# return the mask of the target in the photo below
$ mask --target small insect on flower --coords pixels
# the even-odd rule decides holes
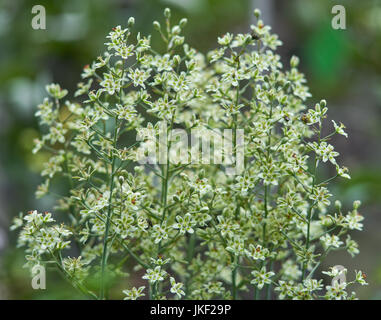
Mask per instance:
[[[254,31],[252,31],[251,34],[250,33],[252,39],[255,40],[260,40],[261,36],[259,35]]]
[[[311,121],[310,120],[307,114],[303,114],[301,117],[301,121],[305,123],[306,124],[307,124]]]

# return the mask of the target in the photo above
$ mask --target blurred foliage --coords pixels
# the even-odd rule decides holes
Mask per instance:
[[[217,36],[229,31],[239,32],[246,29],[250,23],[252,9],[258,5],[284,43],[280,53],[286,62],[292,54],[300,55],[302,68],[306,75],[315,101],[326,98],[330,105],[330,118],[340,118],[348,126],[350,137],[336,141],[344,162],[351,168],[352,181],[337,183],[335,192],[350,203],[354,199],[361,199],[364,204],[363,213],[366,217],[364,234],[360,240],[361,255],[354,266],[350,259],[339,256],[330,259],[333,264],[342,264],[348,267],[368,270],[369,287],[362,289],[360,297],[381,299],[381,255],[379,251],[381,218],[381,171],[379,167],[381,156],[380,140],[381,134],[381,0],[339,0],[333,4],[343,4],[346,9],[347,30],[333,30],[331,25],[333,1],[329,0],[310,1],[300,0],[279,1],[261,0],[256,1],[242,0],[124,0],[39,0],[38,4],[45,6],[47,15],[47,30],[33,30],[30,23],[32,18],[31,9],[36,2],[28,0],[1,0],[0,6],[0,224],[5,231],[10,219],[20,211],[35,209],[42,211],[52,207],[52,199],[35,201],[34,196],[35,187],[41,181],[36,173],[44,158],[31,155],[33,140],[38,134],[38,126],[34,118],[35,107],[43,99],[45,83],[58,82],[73,93],[73,85],[80,80],[80,70],[102,52],[105,36],[114,25],[126,25],[129,16],[136,17],[136,29],[145,34],[152,32],[152,25],[146,21],[159,20],[163,7],[171,7],[174,19],[187,17],[189,21],[185,35],[196,49],[204,51],[214,48]],[[14,249],[14,235],[9,234],[9,249],[3,249],[0,265],[0,295],[11,298],[81,298],[54,273],[48,273],[48,290],[39,293],[30,289],[30,277],[22,267],[24,260],[22,252]]]

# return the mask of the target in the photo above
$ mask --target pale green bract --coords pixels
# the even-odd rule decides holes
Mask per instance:
[[[345,250],[353,256],[359,253],[358,245],[347,233],[352,230],[362,230],[362,217],[359,213],[359,202],[355,201],[352,209],[347,215],[338,199],[333,206],[329,183],[335,177],[349,178],[348,169],[339,165],[339,154],[328,141],[335,134],[347,136],[344,125],[328,122],[330,135],[322,136],[322,129],[328,110],[324,99],[309,110],[305,102],[310,94],[303,74],[298,71],[299,58],[291,57],[290,67],[284,67],[275,51],[281,42],[261,20],[259,10],[255,11],[257,22],[247,34],[226,34],[218,38],[218,47],[205,56],[187,44],[181,33],[188,20],[182,19],[178,25],[171,26],[170,10],[166,8],[164,29],[158,21],[153,23],[166,47],[165,53],[156,52],[150,45],[151,36],[133,35],[134,18],[129,18],[127,29],[117,25],[109,34],[106,41],[107,51],[91,64],[85,67],[73,101],[66,100],[69,93],[57,84],[47,86],[48,97],[38,107],[37,115],[45,132],[36,142],[33,152],[40,152],[50,156],[41,173],[44,181],[35,192],[38,198],[51,193],[55,184],[66,180],[70,189],[58,199],[53,214],[34,211],[15,219],[12,229],[21,228],[18,245],[25,247],[28,266],[54,264],[71,283],[87,297],[136,299],[145,296],[151,299],[241,299],[245,298],[316,299],[354,299],[356,294],[346,291],[353,283],[366,284],[364,274],[357,270],[353,282],[325,282],[318,268],[330,252]],[[172,163],[171,134],[178,128],[186,130],[232,130],[234,143],[230,157],[234,160],[238,151],[234,138],[240,128],[244,130],[244,170],[237,175],[228,175],[223,164]],[[166,162],[158,164],[154,162],[140,163],[159,144],[150,142],[161,134],[160,121],[167,122]],[[330,166],[337,173],[323,181],[319,180],[321,166]],[[111,278],[125,281],[127,287],[123,292],[113,290]],[[127,285],[132,278],[142,283],[138,288]],[[94,290],[94,279],[100,279],[98,288]],[[145,145],[147,152],[138,152]],[[67,223],[56,224],[57,219]],[[201,152],[197,147],[192,152]]]

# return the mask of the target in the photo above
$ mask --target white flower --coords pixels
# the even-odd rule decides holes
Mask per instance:
[[[336,165],[336,161],[335,159],[339,154],[338,152],[334,151],[334,147],[326,142],[324,141],[319,145],[315,142],[311,144],[311,142],[309,145],[322,160],[324,162],[328,161],[329,160],[332,164]]]
[[[264,248],[260,245],[255,246],[252,244],[249,245],[249,250],[245,249],[245,254],[250,258],[254,260],[265,260],[266,256],[269,254],[269,250],[266,248]]]
[[[152,231],[151,236],[155,239],[154,242],[157,243],[162,242],[160,241],[168,239],[168,232],[165,221],[162,225],[158,224],[155,224]]]
[[[165,276],[167,274],[165,270],[162,270],[160,266],[158,266],[153,269],[148,269],[147,268],[146,273],[142,278],[148,280],[150,283],[154,283],[158,281],[163,281]]]
[[[169,258],[164,260],[162,259],[164,258],[160,257],[156,259],[152,258],[150,258],[150,259],[153,265],[154,264],[160,266],[162,266],[169,263],[171,259]]]
[[[44,141],[39,139],[34,139],[34,147],[32,151],[33,154],[35,154],[39,151],[41,150],[41,149],[44,145]]]
[[[136,119],[136,113],[137,113],[134,107],[132,106],[116,104],[117,110],[116,108],[115,112],[118,116],[119,119],[123,119],[127,121],[127,122],[131,122]]]
[[[231,46],[233,48],[242,46],[246,44],[249,44],[252,40],[252,38],[250,34],[237,34],[235,37],[233,42]]]
[[[173,227],[175,229],[179,229],[180,234],[184,234],[187,232],[191,234],[194,232],[193,227],[197,224],[191,215],[191,214],[188,213],[183,216],[185,217],[180,216],[176,216],[177,223],[173,224],[172,228]]]
[[[47,212],[43,214],[42,213],[38,213],[37,210],[33,210],[35,211],[31,211],[26,215],[24,216],[24,220],[28,222],[27,223],[36,225],[38,226],[45,223],[53,222],[55,220],[51,217],[51,213]]]
[[[337,133],[346,137],[348,137],[347,133],[344,131],[345,127],[341,122],[339,127],[334,120],[332,120],[335,130]]]
[[[75,277],[77,279],[81,282],[85,279],[88,274],[86,264],[83,260],[81,256],[77,257],[68,257],[63,259],[63,263],[65,270],[71,277]]]
[[[308,197],[311,199],[317,202],[319,202],[325,205],[330,205],[330,201],[328,199],[332,196],[329,192],[327,188],[323,187],[315,187],[313,190],[312,194]]]
[[[132,80],[133,84],[135,87],[140,86],[143,88],[145,88],[145,83],[150,76],[150,69],[146,70],[134,69],[130,69],[128,73],[128,77]]]
[[[12,231],[17,229],[21,227],[23,224],[22,213],[20,213],[19,217],[14,217],[12,223],[11,227],[10,225],[10,230]]]
[[[279,299],[283,300],[284,299],[287,297],[292,297],[294,294],[294,285],[293,281],[287,282],[283,280],[279,280],[278,285],[274,290],[279,292]]]
[[[222,58],[225,52],[225,48],[221,48],[219,49],[215,49],[215,50],[210,52],[209,54],[210,58],[210,62],[212,63],[217,61]]]
[[[183,285],[184,284],[180,282],[176,283],[175,279],[172,277],[170,277],[170,279],[171,287],[170,292],[177,295],[180,299],[181,297],[181,296],[185,295],[185,293],[182,289]]]
[[[140,297],[145,296],[145,295],[143,292],[143,291],[145,288],[145,286],[142,286],[138,288],[134,287],[132,289],[128,290],[123,290],[122,292],[127,296],[123,299],[126,300],[136,300]]]
[[[339,248],[343,243],[344,242],[340,240],[338,236],[327,234],[321,237],[320,236],[320,240],[323,244],[325,248],[331,247],[335,248]]]
[[[337,175],[347,179],[351,179],[350,175],[346,172],[348,172],[348,170],[346,167],[342,167],[342,168],[337,165],[336,164]]]
[[[149,112],[152,112],[157,113],[160,118],[163,118],[169,121],[171,119],[176,107],[175,103],[173,100],[169,100],[169,97],[166,93],[163,98],[160,98],[156,101],[152,103],[152,107]]]
[[[116,51],[116,55],[118,55],[122,57],[123,59],[127,59],[129,57],[133,55],[134,49],[134,45],[130,45],[128,46],[125,44],[121,44],[123,45],[119,46],[115,49]]]
[[[307,279],[303,281],[303,283],[304,287],[310,292],[321,290],[323,286],[322,284],[322,280],[311,279]]]
[[[238,230],[239,229],[239,225],[235,223],[229,218],[224,218],[226,217],[219,215],[221,216],[217,216],[218,223],[217,228],[221,233],[224,237],[227,233],[229,236],[233,236],[237,229]]]
[[[311,125],[317,123],[321,124],[322,119],[324,118],[329,108],[325,107],[325,102],[322,103],[319,104],[318,102],[315,106],[315,110],[311,109],[310,108],[308,112],[309,120],[308,125]],[[324,107],[323,108],[320,106],[324,105]]]
[[[199,179],[199,178],[194,181],[195,182],[191,182],[188,184],[192,187],[202,195],[203,195],[212,190],[212,187],[209,185],[208,180],[209,179],[205,178]]]
[[[221,37],[218,37],[218,42],[220,45],[227,46],[230,44],[233,39],[233,35],[229,33],[227,33]]]
[[[254,186],[255,178],[247,175],[243,176],[240,176],[236,177],[237,183],[235,186],[237,189],[244,193],[253,188]]]
[[[255,270],[250,273],[254,276],[254,279],[250,282],[253,284],[257,286],[259,288],[257,289],[262,289],[265,284],[270,284],[271,282],[270,278],[275,275],[275,273],[271,271],[270,272],[266,272],[266,268],[264,267],[262,267],[260,271]]]
[[[115,78],[114,77],[112,74],[108,73],[104,73],[104,79],[100,84],[104,89],[106,91],[111,95],[112,95],[115,93],[120,91],[121,87],[122,84],[121,79]]]
[[[162,56],[155,56],[155,58],[151,61],[152,66],[156,67],[158,72],[167,71],[172,71],[173,61],[172,63],[171,57],[169,54],[165,54]],[[156,75],[160,75],[162,74],[158,74]]]
[[[346,289],[347,285],[347,283],[345,282],[339,283],[339,281],[334,281],[332,285],[330,286],[326,286],[326,290],[327,290],[325,297],[330,300],[339,300],[346,299],[347,295]]]
[[[148,37],[141,37],[140,32],[139,32],[137,36],[137,40],[136,51],[139,53],[141,53],[149,49],[150,47],[150,36]]]
[[[368,284],[365,279],[366,279],[366,275],[361,271],[356,271],[356,282],[362,285],[368,285]]]
[[[35,114],[35,116],[40,117],[41,123],[42,124],[51,125],[58,116],[58,111],[53,109],[53,104],[48,98],[44,98],[43,103],[37,106],[38,110]]]
[[[345,216],[344,221],[346,222],[343,224],[351,230],[355,230],[353,229],[360,230],[361,232],[363,225],[362,223],[359,223],[365,218],[359,214],[358,214],[357,210],[352,210],[354,211],[350,212]]]
[[[49,134],[45,136],[51,142],[49,143],[54,144],[57,142],[64,143],[65,141],[65,134],[67,133],[67,129],[64,128],[62,123],[58,123],[54,126],[51,126],[50,129]]]
[[[349,235],[348,235],[346,240],[346,244],[347,252],[353,257],[360,252],[358,248],[358,244],[354,240],[353,241]]]
[[[51,84],[46,86],[46,90],[53,98],[57,99],[61,99],[65,97],[68,93],[69,92],[65,89],[61,89],[60,85],[58,84]]]
[[[244,240],[241,238],[236,236],[231,240],[228,241],[228,245],[226,248],[226,250],[238,256],[239,255],[243,255],[245,251],[244,246]]]

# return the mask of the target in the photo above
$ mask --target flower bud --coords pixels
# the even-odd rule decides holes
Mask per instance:
[[[173,58],[173,62],[175,66],[178,66],[179,65],[181,61],[181,57],[179,55],[175,55]]]
[[[189,71],[195,70],[194,69],[196,65],[196,63],[194,59],[191,60],[186,62],[186,66],[188,70]]]
[[[134,17],[130,17],[128,20],[128,27],[132,27],[135,23],[135,18]]]
[[[184,28],[186,25],[188,21],[186,18],[184,18],[180,20],[179,24],[181,28]]]
[[[357,200],[353,202],[353,208],[357,210],[361,204],[361,201],[359,200]]]
[[[174,44],[177,46],[179,46],[183,44],[184,42],[184,37],[177,36],[176,35],[173,39]]]
[[[136,173],[140,173],[143,172],[143,167],[141,166],[136,166],[135,165],[134,170]]]
[[[293,55],[290,60],[290,64],[292,68],[296,68],[299,64],[300,61],[298,57],[294,55]]]
[[[326,99],[325,101],[324,99],[320,101],[320,105],[323,109],[327,104]]]
[[[179,35],[181,32],[181,28],[177,25],[173,27],[171,33],[174,35]]]
[[[159,32],[161,28],[159,21],[158,23],[158,21],[154,21],[153,24],[154,29],[158,30]]]
[[[284,90],[288,90],[291,85],[291,82],[290,81],[286,81],[283,88]]]
[[[171,14],[171,12],[169,8],[165,8],[164,12],[164,16],[168,19],[170,18]]]
[[[254,11],[254,15],[258,20],[261,15],[261,11],[259,9],[255,9]]]
[[[342,206],[341,202],[338,200],[335,201],[335,206],[338,211],[340,211]]]

